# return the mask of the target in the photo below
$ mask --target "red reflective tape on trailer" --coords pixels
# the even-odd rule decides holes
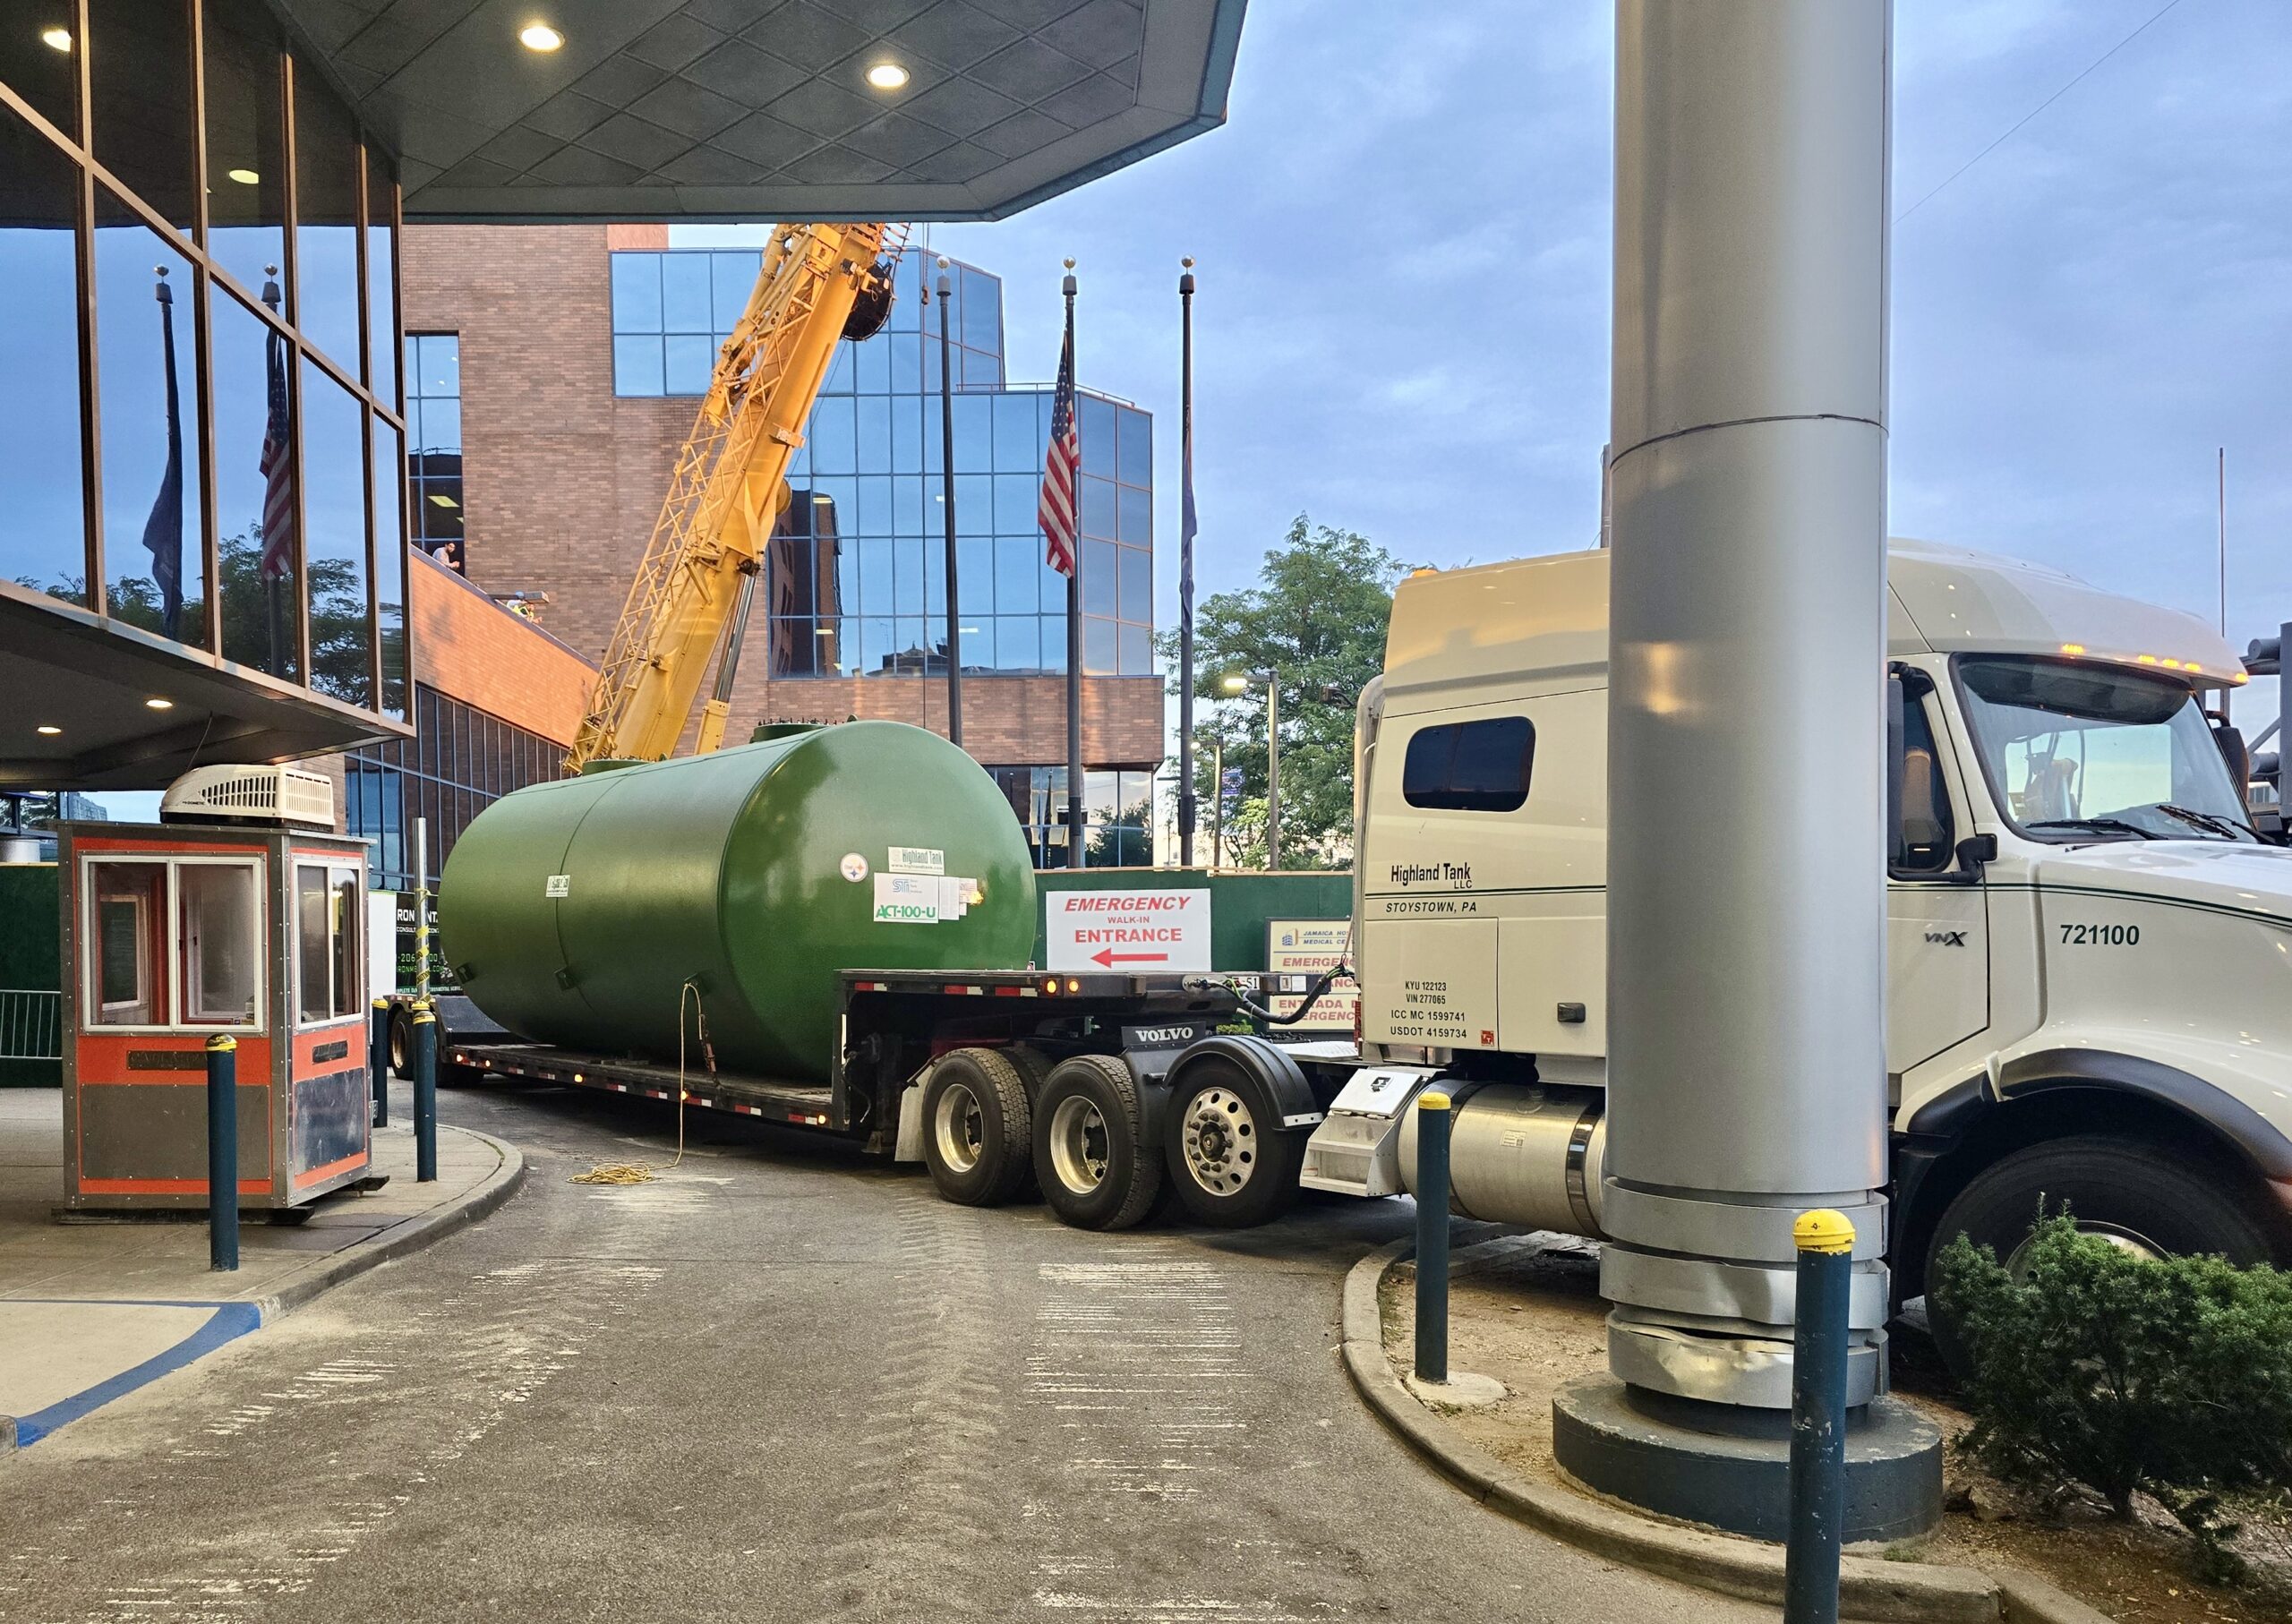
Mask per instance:
[[[1031,988],[1006,986],[993,988],[994,996],[1030,996]]]

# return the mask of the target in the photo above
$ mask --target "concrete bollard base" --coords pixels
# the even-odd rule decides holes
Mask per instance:
[[[1789,1442],[1786,1415],[1775,1415],[1776,1425],[1720,1432],[1695,1426],[1687,1403],[1632,1389],[1611,1375],[1580,1377],[1561,1389],[1553,1403],[1553,1457],[1561,1468],[1593,1490],[1655,1513],[1764,1540],[1783,1542],[1789,1532]],[[1939,1431],[1907,1406],[1884,1397],[1849,1415],[1843,1543],[1893,1542],[1926,1534],[1941,1521],[1942,1441]]]
[[[1478,1408],[1496,1404],[1509,1395],[1509,1390],[1501,1380],[1485,1375],[1451,1370],[1444,1381],[1427,1381],[1410,1372],[1403,1380],[1410,1393],[1429,1406],[1450,1409]]]

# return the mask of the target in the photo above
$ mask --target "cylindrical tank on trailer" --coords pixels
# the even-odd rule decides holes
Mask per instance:
[[[825,1079],[836,1038],[838,971],[851,969],[1025,969],[1035,936],[1036,893],[1027,843],[1006,799],[971,756],[936,735],[900,722],[859,722],[798,731],[711,754],[621,767],[519,790],[484,808],[457,841],[440,880],[440,938],[465,992],[497,1023],[530,1040],[617,1056],[676,1058],[683,986],[697,984],[720,1065],[794,1081]]]

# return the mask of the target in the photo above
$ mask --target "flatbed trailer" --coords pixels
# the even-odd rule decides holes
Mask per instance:
[[[839,976],[837,1043],[820,1083],[716,1069],[696,1038],[680,1071],[649,1056],[611,1056],[526,1041],[490,1022],[465,998],[440,1000],[440,1082],[471,1085],[490,1075],[622,1093],[821,1132],[874,1153],[926,1162],[942,1195],[972,1205],[1009,1200],[1035,1181],[1061,1217],[1093,1228],[1133,1224],[1159,1196],[1163,1167],[1206,1169],[1205,1178],[1172,1181],[1200,1215],[1214,1222],[1261,1222],[1261,1207],[1293,1195],[1304,1143],[1356,1065],[1348,1043],[1280,1044],[1236,1026],[1248,1004],[1305,989],[1303,977],[1252,972],[1210,975],[851,970]],[[1174,1116],[1179,1088],[1209,1099],[1190,1129]]]

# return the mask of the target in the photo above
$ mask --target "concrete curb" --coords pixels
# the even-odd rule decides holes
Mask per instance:
[[[439,1133],[460,1134],[490,1146],[501,1159],[495,1171],[459,1200],[402,1219],[366,1241],[331,1256],[272,1294],[254,1300],[265,1324],[340,1285],[386,1262],[427,1246],[493,1212],[522,1184],[527,1166],[522,1152],[512,1144],[475,1130],[440,1124]]]
[[[1418,1402],[1395,1376],[1384,1353],[1380,1287],[1386,1271],[1413,1251],[1413,1243],[1402,1240],[1366,1255],[1347,1273],[1342,1291],[1343,1358],[1348,1375],[1368,1406],[1390,1430],[1476,1500],[1554,1537],[1604,1557],[1737,1598],[1777,1605],[1783,1599],[1783,1552],[1781,1547],[1645,1517],[1609,1501],[1531,1478],[1462,1438],[1445,1420]],[[2031,1575],[2010,1569],[1997,1574],[1850,1555],[1843,1562],[1841,1603],[1843,1617],[1886,1624],[2109,1624],[2105,1616]],[[1452,1261],[1452,1278],[1490,1266],[1516,1244],[1500,1239],[1461,1250]]]

